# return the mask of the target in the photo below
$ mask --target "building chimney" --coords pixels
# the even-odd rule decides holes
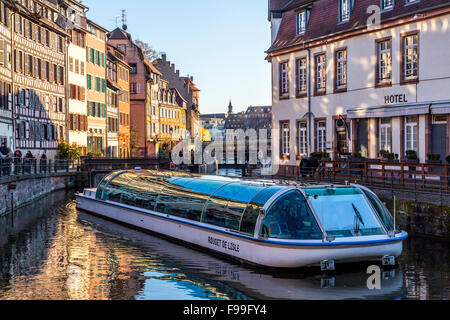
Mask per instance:
[[[167,56],[164,52],[162,55],[162,60],[165,62],[167,58]]]
[[[180,73],[180,71],[178,70],[176,70],[176,74],[179,79]]]
[[[192,76],[191,75],[190,79],[193,83],[194,80],[194,77]]]

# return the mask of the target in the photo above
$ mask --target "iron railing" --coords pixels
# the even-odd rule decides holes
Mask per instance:
[[[79,171],[80,167],[79,161],[75,160],[50,160],[30,158],[8,158],[6,159],[0,159],[0,178],[8,176],[30,175],[45,174],[61,173],[68,172],[74,172]]]
[[[278,178],[294,179],[300,181],[311,181],[335,183],[356,183],[370,186],[415,192],[441,192],[446,194],[450,193],[450,164],[430,164],[403,162],[347,161],[319,161],[319,166],[314,168],[283,167],[276,176]]]

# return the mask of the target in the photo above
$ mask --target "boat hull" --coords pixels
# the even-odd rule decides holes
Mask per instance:
[[[181,241],[251,264],[267,267],[282,268],[294,268],[319,265],[323,260],[333,260],[337,263],[372,261],[381,261],[382,257],[387,255],[398,257],[402,254],[405,233],[392,240],[387,237],[372,237],[366,241],[330,243],[325,243],[318,241],[292,242],[256,239],[252,237],[227,230],[170,216],[139,209],[115,203],[102,201],[82,195],[77,195],[77,208],[115,221]]]

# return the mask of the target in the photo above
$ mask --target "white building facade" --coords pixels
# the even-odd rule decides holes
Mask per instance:
[[[68,49],[68,114],[69,144],[76,145],[79,149],[82,155],[87,155],[87,135],[88,124],[87,120],[86,85],[87,81],[86,64],[86,11],[89,9],[77,1],[67,1],[67,14],[69,21],[68,26],[70,37],[70,41]]]
[[[269,14],[269,20],[273,21],[272,31],[277,30],[271,48],[267,51],[272,67],[273,101],[273,128],[279,133],[280,144],[274,143],[273,155],[280,160],[281,166],[298,166],[301,158],[314,152],[325,152],[335,159],[358,153],[367,158],[379,158],[382,150],[397,155],[400,160],[405,159],[407,151],[415,150],[421,162],[426,162],[428,154],[439,154],[445,163],[445,156],[450,155],[450,63],[450,5],[449,1],[398,0],[394,1],[376,0],[364,1],[328,0],[306,1],[292,1],[273,9],[275,1],[271,0],[272,8],[276,14]]]

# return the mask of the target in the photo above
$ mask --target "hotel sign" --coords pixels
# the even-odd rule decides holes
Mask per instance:
[[[408,103],[408,101],[405,94],[397,94],[395,95],[389,95],[384,97],[384,103],[387,104],[407,103]]]

